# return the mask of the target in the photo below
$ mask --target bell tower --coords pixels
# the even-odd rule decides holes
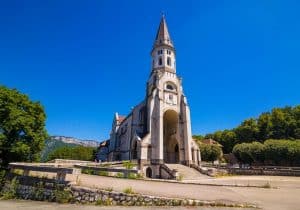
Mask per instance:
[[[152,52],[151,50],[152,62],[152,71],[157,70],[166,71],[174,73],[176,73],[175,51],[175,49],[173,43],[169,34],[168,29],[164,15],[163,15],[160,22],[156,37],[154,42]]]
[[[176,73],[176,53],[173,42],[169,33],[165,17],[162,15],[151,53],[151,57],[152,61],[151,72],[147,85],[147,93],[146,97],[148,116],[147,130],[149,133],[148,139],[144,140],[151,146],[151,153],[149,149],[148,153],[149,155],[151,164],[153,165],[153,170],[155,174],[159,174],[158,170],[161,164],[169,163],[189,165],[192,164],[198,164],[200,158],[192,158],[195,157],[200,157],[199,149],[198,148],[194,149],[191,130],[190,112],[186,97],[183,92],[182,80]],[[142,155],[144,152],[142,148]]]

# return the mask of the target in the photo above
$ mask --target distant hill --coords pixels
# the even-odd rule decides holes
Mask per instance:
[[[45,146],[42,152],[41,153],[41,161],[44,162],[47,158],[50,152],[51,152],[61,147],[66,147],[64,146],[71,147],[79,146],[92,147],[98,147],[99,143],[97,140],[82,140],[77,138],[61,136],[51,136],[50,138],[45,141]]]

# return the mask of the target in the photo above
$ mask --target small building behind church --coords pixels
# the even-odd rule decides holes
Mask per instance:
[[[176,51],[168,30],[164,15],[160,22],[151,53],[152,64],[149,78],[147,82],[145,94],[145,99],[135,106],[127,116],[123,116],[116,113],[113,118],[112,127],[109,140],[105,141],[101,150],[105,151],[100,158],[108,161],[137,160],[139,168],[148,176],[153,177],[161,177],[161,166],[165,164],[181,164],[189,166],[193,164],[199,166],[201,160],[200,151],[198,146],[192,138],[191,128],[190,111],[186,97],[183,91],[182,80],[176,73]]]

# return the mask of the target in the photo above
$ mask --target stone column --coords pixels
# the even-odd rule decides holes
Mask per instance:
[[[195,160],[194,158],[194,164],[197,165],[198,161],[198,156],[197,151],[198,150],[194,149],[194,156]]]
[[[200,167],[201,163],[201,157],[200,150],[197,150],[198,160],[198,164]]]

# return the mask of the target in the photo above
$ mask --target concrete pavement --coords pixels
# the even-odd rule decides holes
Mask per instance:
[[[299,177],[292,177],[242,176],[227,177],[216,179],[210,179],[205,182],[210,183],[229,183],[233,184],[236,183],[245,185],[250,184],[263,184],[267,181],[271,183],[271,187],[277,187],[268,189],[263,188],[245,187],[212,186],[206,185],[186,184],[150,181],[125,179],[81,174],[79,178],[80,185],[89,187],[104,188],[112,188],[116,191],[122,191],[128,187],[132,187],[135,192],[144,194],[168,197],[191,198],[203,200],[235,202],[241,203],[245,202],[257,205],[267,210],[300,210],[300,181]]]

